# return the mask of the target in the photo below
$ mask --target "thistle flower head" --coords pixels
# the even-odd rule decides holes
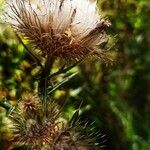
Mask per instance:
[[[97,135],[91,132],[90,133],[88,136],[88,132],[85,127],[84,129],[81,125],[79,126],[76,125],[72,127],[68,127],[68,126],[63,129],[60,130],[56,135],[56,139],[54,140],[53,147],[54,150],[92,150],[98,150],[100,147],[96,141],[97,137]]]
[[[88,127],[86,123],[83,127],[79,121],[79,118],[76,122],[75,119],[73,119],[77,117],[73,117],[72,121],[68,121],[68,123],[61,121],[61,113],[58,106],[53,102],[49,102],[47,105],[46,115],[45,117],[45,113],[43,110],[43,106],[41,103],[40,98],[37,96],[29,94],[29,95],[26,94],[24,99],[25,101],[29,98],[35,99],[35,100],[39,102],[34,104],[38,104],[38,109],[29,109],[29,111],[30,112],[22,111],[23,106],[22,108],[23,103],[19,104],[17,110],[12,112],[9,118],[10,118],[12,124],[11,129],[14,134],[14,143],[18,146],[26,146],[29,148],[36,150],[43,150],[41,149],[48,150],[91,150],[91,149],[95,150],[99,150],[100,146],[97,144],[97,140],[98,134],[93,131],[93,127]],[[34,110],[34,115],[30,115],[33,113],[30,110]]]
[[[48,114],[46,118],[45,119],[45,115],[40,98],[37,96],[29,94],[25,93],[27,94],[21,99],[23,100],[19,102],[17,110],[11,113],[10,118],[12,125],[11,129],[14,134],[14,143],[19,146],[27,146],[33,149],[37,149],[37,150],[42,148],[48,149],[45,147],[51,143],[54,132],[57,130],[58,123],[56,123],[56,122],[58,118],[58,110],[57,106],[51,103],[48,104],[47,110],[46,110]],[[26,109],[24,110],[21,109]],[[23,101],[24,99],[24,103]]]
[[[54,140],[52,147],[55,150],[92,150],[99,150],[101,147],[97,141],[97,140],[99,137],[99,132],[95,133],[97,132],[94,131],[93,124],[88,125],[88,122],[84,123],[84,127],[79,118],[79,110],[77,110],[74,114],[70,121],[64,126],[60,127],[62,128],[58,130],[59,131],[55,133]]]
[[[13,0],[8,2],[7,19],[10,18],[8,22],[19,32],[26,38],[34,45],[34,49],[40,49],[42,56],[46,57],[46,56],[50,55],[54,58],[60,58],[68,61],[77,60],[83,58],[87,55],[96,55],[104,60],[108,59],[98,45],[103,42],[106,36],[105,29],[110,26],[110,22],[106,20],[100,18],[96,9],[96,2],[92,2],[89,0],[30,0]]]
[[[21,110],[25,112],[26,113],[33,113],[39,110],[40,108],[40,104],[41,106],[40,101],[38,96],[37,98],[37,96],[30,93],[25,93],[22,97],[18,104],[20,109]]]

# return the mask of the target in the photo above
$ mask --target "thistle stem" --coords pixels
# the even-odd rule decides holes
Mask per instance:
[[[45,65],[42,71],[41,76],[38,87],[39,87],[39,93],[41,97],[42,100],[45,113],[45,117],[47,114],[46,115],[47,106],[47,98],[48,94],[47,90],[48,86],[48,81],[49,81],[47,77],[50,75],[51,69],[53,65],[54,60],[52,59],[50,55],[48,55],[47,60],[45,63]]]

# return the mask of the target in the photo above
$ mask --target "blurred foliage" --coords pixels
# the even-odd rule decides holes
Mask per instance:
[[[107,143],[105,141],[106,149],[113,150],[146,150],[150,149],[150,94],[150,75],[149,69],[150,57],[149,53],[150,45],[149,47],[150,39],[150,23],[149,19],[150,9],[150,4],[148,0],[99,0],[98,5],[100,9],[100,13],[103,12],[103,16],[108,16],[112,23],[112,28],[107,32],[117,37],[116,50],[117,48],[118,58],[113,66],[106,66],[98,61],[87,62],[79,66],[80,75],[67,83],[53,94],[53,98],[57,100],[61,104],[65,103],[64,110],[66,117],[70,117],[76,108],[77,109],[81,104],[81,116],[84,121],[86,117],[91,121],[95,121],[95,124],[98,130],[100,130],[102,134],[106,134]],[[0,99],[4,96],[11,100],[11,103],[16,102],[19,98],[22,92],[33,89],[36,90],[38,69],[23,47],[19,42],[10,28],[1,25],[0,28]],[[9,139],[4,136],[4,126],[5,114],[4,109],[0,108],[0,147],[3,147],[3,141]]]

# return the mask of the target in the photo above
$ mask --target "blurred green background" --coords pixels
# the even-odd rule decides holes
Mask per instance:
[[[101,131],[102,134],[106,134],[105,138],[107,141],[103,144],[107,145],[105,149],[112,150],[150,150],[150,71],[150,54],[150,16],[150,2],[147,0],[99,0],[98,5],[101,16],[108,16],[112,23],[112,25],[108,32],[110,34],[116,37],[117,41],[115,49],[112,53],[117,53],[117,59],[113,66],[106,66],[97,60],[80,65],[77,69],[80,70],[80,75],[70,81],[62,88],[56,91],[53,96],[61,105],[65,100],[66,104],[64,110],[66,116],[70,117],[74,110],[78,108],[81,102],[83,101],[81,112],[81,116],[83,119],[87,118],[91,121],[95,121],[96,128]],[[12,30],[4,25],[0,23],[0,100],[4,95],[9,99],[12,104],[19,99],[20,95],[25,91],[36,89],[37,85],[37,73],[39,69],[16,38]],[[7,128],[6,122],[7,124],[6,111],[2,108],[0,108],[0,150],[6,150],[12,147],[10,141],[11,136]],[[0,6],[3,10],[2,0],[0,0]]]

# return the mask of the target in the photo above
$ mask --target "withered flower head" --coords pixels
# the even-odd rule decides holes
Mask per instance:
[[[100,136],[100,132],[95,132],[95,129],[92,122],[90,125],[88,122],[84,122],[84,124],[80,121],[79,114],[79,110],[77,110],[74,114],[72,118],[63,126],[58,130],[57,131],[54,135],[54,139],[52,147],[53,150],[99,150],[105,145],[101,145],[105,143],[102,140],[102,136]],[[101,139],[101,143],[98,142],[98,139]]]
[[[34,99],[38,101],[39,102],[34,104],[38,104],[38,109],[29,109],[29,111],[30,112],[22,111],[22,105],[25,105],[23,104],[19,104],[17,110],[13,111],[10,115],[10,120],[12,124],[11,129],[11,130],[14,134],[14,144],[16,144],[16,146],[25,146],[32,149],[37,150],[99,150],[101,149],[100,145],[97,144],[98,133],[94,133],[93,126],[87,126],[87,124],[83,126],[82,125],[79,121],[79,119],[75,120],[73,116],[73,121],[68,121],[67,123],[63,121],[59,107],[53,102],[49,102],[47,105],[46,115],[40,100],[37,96],[29,94],[28,96],[26,93],[26,98],[30,98]],[[30,115],[33,113],[30,110],[34,110],[34,115]],[[26,101],[25,97],[24,100]]]
[[[20,109],[20,110],[24,111],[26,113],[36,113],[36,110],[37,112],[40,108],[40,104],[41,106],[39,97],[37,97],[37,96],[30,93],[25,93],[20,100],[18,104]]]
[[[22,100],[18,105],[17,110],[11,113],[10,115],[10,119],[12,123],[12,125],[11,129],[14,134],[14,143],[18,146],[26,146],[33,149],[40,150],[43,148],[45,150],[50,150],[46,147],[49,146],[51,142],[52,144],[53,139],[52,138],[55,131],[56,133],[58,126],[57,120],[58,118],[58,113],[59,113],[57,105],[50,103],[47,106],[47,117],[45,117],[45,113],[43,109],[42,104],[40,100],[37,96],[29,94],[28,95],[26,94],[24,98]],[[25,107],[26,111],[21,110]],[[30,101],[29,105],[28,105],[27,101]],[[24,99],[24,103],[22,102]],[[33,101],[35,100],[36,102]],[[28,109],[28,113],[27,111]]]
[[[53,146],[52,146],[54,150],[100,150],[100,146],[98,142],[96,141],[98,137],[98,135],[96,134],[87,127],[85,128],[80,125],[75,125],[70,127],[68,126],[66,127],[61,129],[57,134],[56,132],[56,137],[53,143]]]
[[[50,55],[54,58],[60,58],[64,60],[71,61],[78,60],[88,55],[97,56],[103,60],[107,60],[107,56],[106,56],[104,51],[99,46],[104,40],[106,38],[105,29],[110,26],[110,21],[100,18],[96,9],[96,3],[89,0],[12,0],[10,1],[8,0],[8,4],[7,17],[7,22],[9,23],[19,32],[34,45],[34,49],[39,49],[43,57]]]

